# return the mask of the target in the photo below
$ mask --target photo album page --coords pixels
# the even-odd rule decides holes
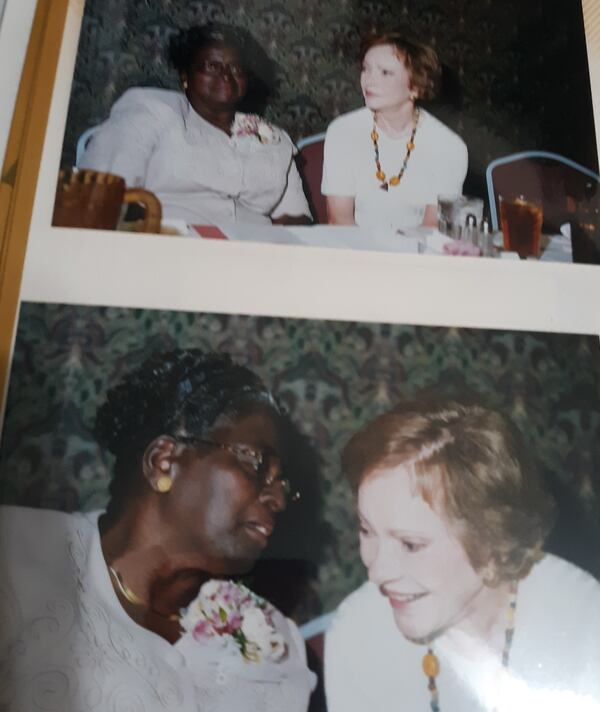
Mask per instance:
[[[529,712],[536,709],[600,712],[600,181],[597,131],[600,102],[600,9],[594,1],[473,3],[456,0],[50,0],[0,0],[0,54],[11,68],[4,158],[0,199],[0,310],[7,323],[0,350],[0,709],[12,712],[390,712]]]

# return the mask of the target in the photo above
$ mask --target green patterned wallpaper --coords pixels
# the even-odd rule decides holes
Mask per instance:
[[[90,430],[96,408],[107,388],[154,351],[183,346],[231,352],[234,358],[256,370],[273,388],[320,457],[323,515],[330,529],[327,543],[311,542],[324,550],[304,553],[320,563],[316,577],[311,583],[312,597],[301,618],[331,608],[365,576],[357,555],[351,496],[339,473],[339,452],[350,435],[372,417],[390,407],[399,395],[438,385],[450,393],[464,389],[482,394],[491,405],[504,409],[520,427],[560,499],[562,516],[551,546],[600,576],[600,558],[594,545],[599,533],[600,360],[598,339],[594,337],[243,316],[24,303],[20,315],[0,458],[0,485],[4,502],[73,510],[98,508],[105,504],[111,461],[93,441]]]

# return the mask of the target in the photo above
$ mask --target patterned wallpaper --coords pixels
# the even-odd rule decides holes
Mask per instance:
[[[107,388],[154,351],[180,346],[226,351],[255,370],[272,386],[311,446],[299,466],[305,479],[304,511],[292,512],[282,525],[277,556],[311,562],[309,586],[296,610],[301,619],[332,608],[365,577],[359,560],[351,494],[339,473],[339,454],[348,437],[372,417],[392,406],[400,394],[438,386],[450,393],[465,389],[482,394],[491,405],[504,409],[521,428],[560,503],[562,513],[548,547],[600,575],[600,557],[596,543],[600,532],[600,363],[597,337],[274,318],[26,303],[21,308],[0,457],[0,491],[2,502],[74,510],[88,510],[105,505],[112,463],[90,436],[94,413]],[[320,503],[325,526],[317,526],[315,505]]]
[[[321,0],[130,0],[87,0],[63,150],[63,164],[73,164],[76,139],[84,130],[104,120],[117,97],[131,85],[177,87],[177,77],[165,62],[164,49],[174,29],[213,20],[230,22],[248,29],[275,62],[279,81],[278,95],[267,108],[267,116],[290,132],[294,139],[325,130],[332,117],[361,105],[356,54],[360,36],[374,27],[399,28],[436,48],[444,65],[443,95],[430,109],[464,137],[469,147],[471,175],[469,189],[481,192],[485,167],[491,159],[518,150],[540,148],[557,151],[594,168],[597,161],[581,7],[578,0],[502,0],[337,0],[325,3]]]

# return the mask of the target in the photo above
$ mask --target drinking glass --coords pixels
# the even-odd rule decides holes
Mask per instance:
[[[479,228],[483,217],[483,200],[479,198],[468,196],[464,196],[438,195],[438,231],[455,239],[462,239],[463,235],[464,229],[467,224],[469,216],[473,216],[474,220],[474,227]]]
[[[501,226],[503,234],[503,248],[508,251],[517,252],[521,260],[530,257],[539,257],[540,253],[543,216],[541,201],[535,198],[530,198],[522,195],[514,196],[499,196]]]
[[[600,206],[591,202],[578,205],[569,222],[570,226],[573,260],[573,262],[577,263],[600,264]]]

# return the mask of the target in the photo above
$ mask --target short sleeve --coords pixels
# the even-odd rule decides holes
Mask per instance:
[[[356,197],[356,185],[354,173],[352,169],[352,136],[348,136],[347,123],[342,116],[330,124],[326,133],[324,148],[324,155],[323,174],[321,192],[325,195],[345,197]]]
[[[311,218],[311,212],[304,191],[300,175],[293,157],[292,157],[287,175],[286,188],[281,198],[269,217],[276,218],[286,215],[293,217],[306,216]]]
[[[448,151],[442,163],[441,169],[436,178],[432,186],[431,197],[428,203],[437,204],[437,199],[439,195],[461,195],[468,168],[468,154],[466,145],[458,136],[454,136],[455,141],[453,142],[452,149]]]
[[[98,127],[92,136],[80,161],[79,167],[112,173],[123,177],[129,187],[139,187],[145,185],[148,162],[164,128],[174,117],[173,109],[169,105],[157,98],[157,91],[135,88],[127,91],[114,105],[108,119]]]

